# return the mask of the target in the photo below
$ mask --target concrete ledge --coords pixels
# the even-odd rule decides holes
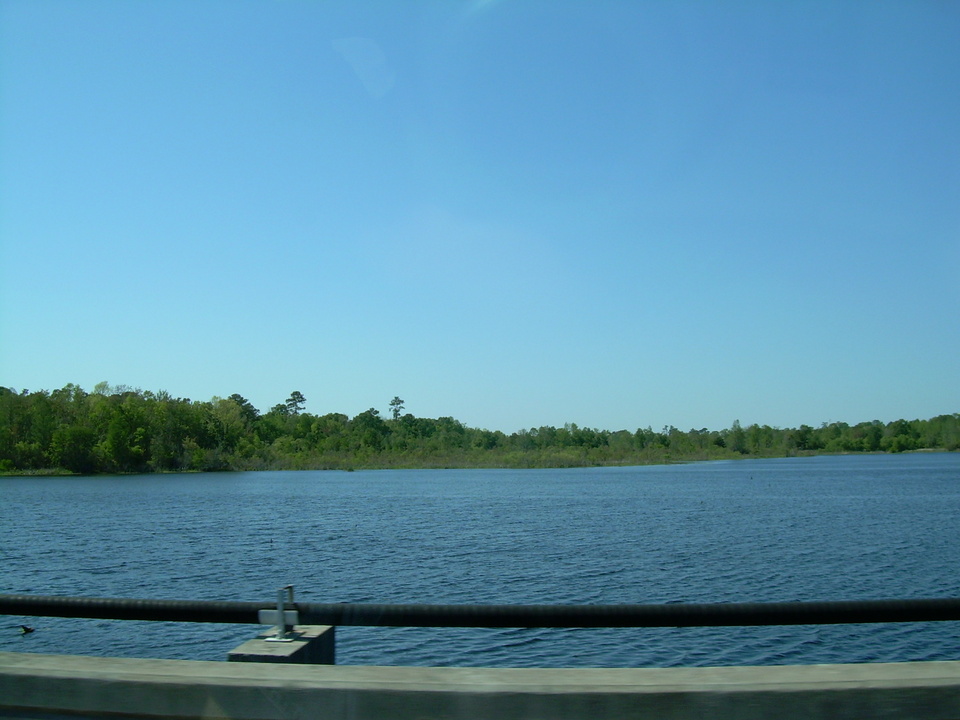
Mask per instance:
[[[289,718],[405,719],[444,718],[458,719],[569,718],[600,720],[607,718],[716,718],[798,720],[816,718],[908,718],[912,720],[960,718],[960,662],[662,669],[512,669],[328,666],[127,659],[6,653],[0,653],[0,717],[91,717],[136,718],[232,718],[236,720],[279,720]]]
[[[335,664],[335,626],[296,625],[290,635],[294,638],[288,642],[275,642],[278,631],[275,627],[244,643],[228,653],[227,660],[233,662],[267,662],[301,664]]]

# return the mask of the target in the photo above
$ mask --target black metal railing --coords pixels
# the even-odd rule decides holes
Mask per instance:
[[[952,621],[960,620],[960,598],[934,599],[811,602],[632,605],[416,605],[410,604],[288,603],[285,609],[298,611],[299,624],[346,626],[513,628],[592,628],[750,626]],[[156,621],[258,624],[260,610],[276,610],[277,603],[98,598],[24,595],[0,595],[0,615],[36,616]]]

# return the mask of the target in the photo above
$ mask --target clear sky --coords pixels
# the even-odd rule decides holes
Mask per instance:
[[[607,429],[729,427],[733,420],[778,426],[930,417],[960,410],[960,4],[953,2],[672,2],[493,0],[408,2],[0,0],[0,386],[33,390],[110,382],[200,400],[240,393],[264,412],[300,389],[311,413],[386,411],[395,394],[415,416],[453,416],[470,426],[504,430],[567,423]]]

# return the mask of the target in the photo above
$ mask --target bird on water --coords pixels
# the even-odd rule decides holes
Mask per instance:
[[[25,635],[34,632],[35,628],[30,626],[24,625],[19,625],[20,630],[21,634]]]

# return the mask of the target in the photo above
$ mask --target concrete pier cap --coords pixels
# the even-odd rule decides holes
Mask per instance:
[[[877,664],[653,669],[529,669],[381,667],[105,658],[0,652],[0,718],[147,718],[273,720],[292,718],[397,719],[556,719],[654,718],[664,720],[693,718],[807,720],[818,718],[907,718],[914,720],[960,718],[960,661]]]
[[[276,639],[281,636],[278,628],[274,627],[247,641],[228,653],[227,659],[231,662],[262,662],[335,665],[335,626],[296,625],[286,634],[289,639],[285,642],[280,642]]]

